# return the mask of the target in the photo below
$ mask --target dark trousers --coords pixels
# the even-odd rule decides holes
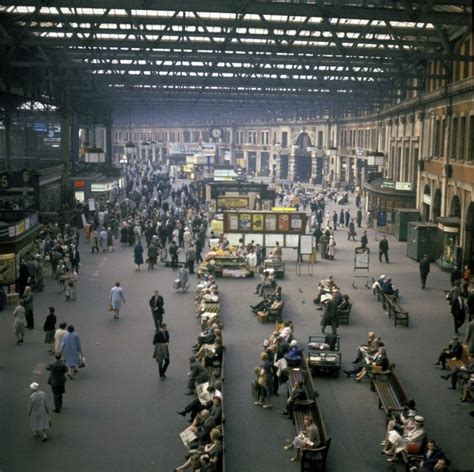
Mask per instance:
[[[388,252],[387,250],[380,250],[379,253],[379,261],[382,262],[382,255],[384,255],[385,261],[387,263],[389,263]]]
[[[171,267],[176,268],[178,267],[178,257],[177,255],[175,256],[171,256]]]
[[[194,265],[195,261],[193,260],[188,260],[187,263],[189,269],[189,273],[192,274],[194,274]]]
[[[158,362],[158,366],[159,372],[160,377],[163,377],[165,374],[170,362],[169,358],[165,358],[160,361],[162,362]]]
[[[156,330],[158,330],[160,327],[163,321],[163,314],[158,312],[152,311],[152,315]]]
[[[33,310],[27,310],[25,314],[26,322],[26,328],[30,329],[34,329],[34,319]]]
[[[63,391],[64,391],[63,387],[52,387],[55,409],[59,411],[62,407],[63,401],[62,403],[62,399]]]
[[[420,274],[421,282],[422,289],[423,288],[425,288],[428,274]]]

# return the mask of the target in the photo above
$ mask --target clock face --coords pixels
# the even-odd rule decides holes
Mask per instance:
[[[222,130],[219,128],[212,128],[210,133],[212,138],[217,139],[219,139],[222,135]]]

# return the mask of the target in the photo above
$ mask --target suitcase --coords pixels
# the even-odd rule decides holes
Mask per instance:
[[[176,290],[181,288],[181,283],[179,279],[175,279],[177,280],[174,280],[173,284],[173,288]]]

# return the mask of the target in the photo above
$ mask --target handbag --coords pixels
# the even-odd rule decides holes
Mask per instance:
[[[110,311],[114,311],[113,310],[112,304],[109,303],[107,308],[109,312]]]
[[[81,356],[81,359],[80,359],[78,367],[80,368],[84,368],[86,365],[86,358],[83,356]]]

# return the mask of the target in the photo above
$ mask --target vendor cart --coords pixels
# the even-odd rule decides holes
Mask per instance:
[[[328,334],[330,335],[321,335],[309,336],[308,353],[308,365],[313,376],[323,373],[329,373],[336,377],[338,376],[341,369],[342,361],[342,356],[340,350],[340,336]],[[334,339],[330,339],[333,335]]]

